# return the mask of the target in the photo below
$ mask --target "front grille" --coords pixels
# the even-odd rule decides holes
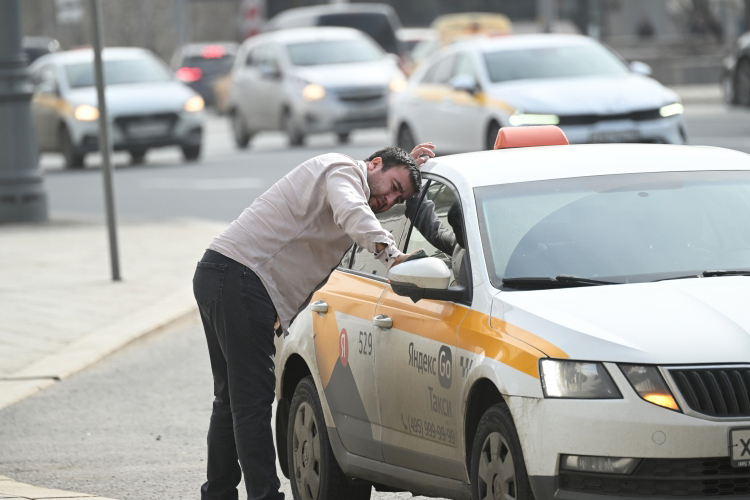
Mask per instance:
[[[386,93],[384,87],[363,87],[357,88],[340,89],[335,92],[341,101],[357,104],[361,103],[362,104],[374,102],[385,97]]]
[[[681,497],[704,498],[708,497],[744,495],[750,494],[750,468],[733,468],[728,457],[721,458],[675,459],[643,459],[633,474],[628,476],[609,474],[561,471],[559,478],[561,489],[575,492],[632,497]]]
[[[653,109],[643,110],[626,113],[600,115],[598,114],[576,115],[563,115],[559,116],[559,125],[591,125],[601,122],[623,120],[641,121],[659,119],[661,118],[659,107]]]
[[[155,135],[163,136],[170,136],[174,126],[180,117],[175,113],[157,113],[159,114],[137,115],[129,115],[116,117],[113,121],[125,136],[131,136],[131,127],[149,123],[154,124],[162,123],[163,125],[161,132]]]
[[[688,406],[695,412],[715,417],[733,418],[734,417],[750,417],[750,367],[735,367],[731,368],[707,368],[703,369],[693,368],[686,369],[682,368],[668,370]]]

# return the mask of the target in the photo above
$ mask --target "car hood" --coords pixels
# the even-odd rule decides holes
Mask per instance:
[[[489,95],[525,112],[564,115],[595,114],[617,114],[656,108],[679,101],[679,96],[651,78],[636,74],[614,75],[566,78],[522,80],[494,84],[487,89]]]
[[[747,299],[750,295],[750,277],[718,277],[673,280],[651,283],[597,286],[539,291],[504,291],[497,294],[493,303],[492,326],[500,330],[505,328],[504,321],[544,339],[563,351],[572,359],[660,364],[731,363],[750,361],[750,310]]]
[[[164,82],[114,85],[108,86],[105,90],[109,114],[113,117],[124,115],[129,115],[151,113],[178,112],[182,110],[186,100],[197,94],[179,81]],[[67,97],[72,105],[88,104],[97,106],[97,96],[95,86],[71,90]]]
[[[343,87],[371,87],[388,85],[393,77],[396,76],[397,69],[391,61],[386,60],[362,63],[323,65],[304,67],[295,67],[294,75],[304,80],[330,88]]]

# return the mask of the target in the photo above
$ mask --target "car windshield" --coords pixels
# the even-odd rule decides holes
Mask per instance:
[[[750,270],[750,172],[705,171],[698,172],[647,173],[550,180],[483,187],[475,189],[485,257],[493,286],[504,289],[503,280],[513,278],[569,276],[622,283],[643,282],[698,275],[707,270]]]
[[[588,44],[584,45],[535,48],[520,50],[505,50],[485,53],[484,58],[490,80],[494,82],[500,82],[516,80],[590,76],[600,75],[624,74],[629,72],[629,68],[610,51],[601,45]]]
[[[172,73],[156,59],[146,57],[129,59],[109,60],[104,60],[104,68],[105,80],[108,85],[156,82],[168,81],[172,79]],[[65,73],[71,88],[91,87],[95,85],[93,61],[89,62],[69,64],[65,65]]]
[[[200,69],[204,75],[214,75],[228,72],[231,68],[234,61],[234,55],[226,55],[219,57],[213,57],[209,58],[201,56],[187,56],[182,62],[181,67],[195,67]]]
[[[379,13],[351,13],[326,14],[319,17],[317,25],[322,26],[328,26],[347,27],[357,29],[366,33],[372,37],[386,52],[397,54],[399,53],[399,44],[394,29],[387,16]]]
[[[308,66],[332,64],[340,64],[376,61],[383,58],[383,53],[375,44],[365,39],[350,39],[346,40],[329,40],[290,44],[286,47],[293,65],[300,66]]]

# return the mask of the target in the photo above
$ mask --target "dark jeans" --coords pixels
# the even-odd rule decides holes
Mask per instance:
[[[268,293],[257,275],[242,264],[209,249],[199,263],[193,280],[194,294],[198,303],[207,341],[214,382],[214,400],[208,435],[207,481],[201,488],[201,500],[238,500],[237,486],[244,472],[248,500],[281,500],[285,497],[279,490],[280,484],[276,471],[274,446],[271,427],[271,419],[275,388],[274,357],[274,327],[276,312]]]

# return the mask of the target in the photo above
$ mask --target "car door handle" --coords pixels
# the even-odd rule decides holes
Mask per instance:
[[[373,322],[374,326],[384,329],[389,329],[393,327],[393,322],[391,318],[385,315],[379,315],[373,318]]]
[[[323,300],[319,300],[313,303],[312,302],[311,308],[313,312],[317,312],[319,315],[323,315],[327,313],[328,311],[328,304]]]

